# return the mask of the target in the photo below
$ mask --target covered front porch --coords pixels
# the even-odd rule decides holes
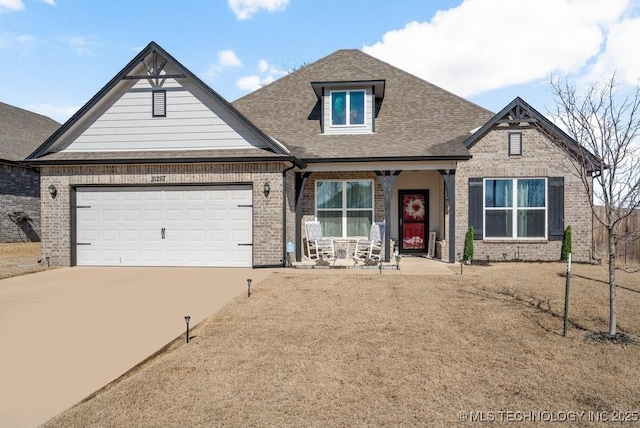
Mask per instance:
[[[395,254],[402,256],[415,255],[450,262],[455,261],[456,247],[450,244],[455,241],[455,216],[453,191],[455,187],[455,172],[457,161],[416,160],[412,162],[367,162],[313,163],[295,174],[294,222],[295,252],[294,262],[300,265],[315,261],[308,251],[305,226],[307,222],[317,221],[321,224],[325,238],[331,238],[344,247],[347,242],[346,257],[344,252],[330,264],[357,266],[353,250],[358,239],[367,238],[372,224],[378,222],[383,224],[381,260],[386,265],[395,265]]]

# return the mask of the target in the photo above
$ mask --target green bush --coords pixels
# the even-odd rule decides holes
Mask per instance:
[[[571,226],[567,226],[566,230],[565,228],[563,239],[561,253],[561,260],[567,260],[568,258],[568,254],[572,253],[572,245]]]
[[[463,260],[470,263],[473,259],[474,251],[474,243],[473,239],[474,235],[474,231],[473,227],[469,227],[465,237],[464,251],[463,256]]]

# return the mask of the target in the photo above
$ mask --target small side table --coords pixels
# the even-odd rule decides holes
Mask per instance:
[[[347,239],[333,239],[334,247],[334,255],[336,259],[348,259],[350,256],[350,241]]]

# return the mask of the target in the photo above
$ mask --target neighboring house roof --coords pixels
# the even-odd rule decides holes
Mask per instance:
[[[60,127],[59,123],[53,120],[48,117],[0,102],[0,161],[4,161],[15,163],[22,161],[48,138],[52,134]]]
[[[357,50],[339,50],[235,101],[233,105],[266,133],[286,145],[294,155],[306,162],[332,161],[402,159],[470,159],[468,151],[462,144],[472,130],[481,126],[493,116],[491,112],[404,71]],[[317,82],[364,81],[384,81],[384,98],[375,105],[375,133],[351,135],[322,135],[320,124],[320,101],[316,94]]]
[[[300,166],[304,165],[298,159],[294,158],[285,146],[268,136],[221,96],[154,42],[151,42],[56,132],[39,147],[28,156],[27,161],[34,164],[97,163],[129,163],[137,161],[146,163],[165,162],[216,161],[229,161],[234,159],[271,160],[289,160]],[[240,153],[221,150],[187,151],[174,150],[170,151],[155,150],[147,152],[109,151],[95,152],[76,152],[66,153],[61,149],[66,137],[86,124],[93,113],[97,112],[112,99],[117,98],[122,90],[133,80],[142,78],[149,79],[154,78],[163,79],[168,78],[189,79],[202,91],[222,106],[256,135],[268,149],[249,149]],[[147,75],[155,70],[160,73],[167,62],[179,72],[175,75],[160,74],[155,76]],[[158,67],[157,61],[167,61]]]
[[[527,123],[534,127],[544,135],[563,149],[585,164],[589,171],[595,171],[599,170],[601,164],[593,154],[582,147],[572,138],[561,129],[519,97],[516,97],[513,101],[506,106],[490,120],[477,130],[463,142],[466,148],[471,148],[488,133],[497,126],[504,125],[518,125],[522,123]]]

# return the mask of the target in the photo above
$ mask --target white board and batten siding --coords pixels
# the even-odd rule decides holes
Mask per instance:
[[[82,266],[195,266],[230,267],[252,267],[252,185],[227,185],[223,186],[115,187],[111,188],[91,187],[80,187],[76,189],[76,264]]]
[[[331,91],[334,89],[328,88],[325,89],[325,94],[323,97],[322,115],[323,127],[323,133],[328,135],[373,133],[374,107],[374,98],[371,86],[367,88],[357,87],[342,88],[342,87],[334,91],[351,90],[365,90],[365,120],[363,125],[331,125]]]
[[[246,124],[229,111],[228,107],[219,102],[187,79],[167,79],[158,87],[153,87],[148,80],[131,81],[132,85],[98,111],[88,125],[78,130],[66,140],[70,142],[64,150],[69,151],[129,151],[176,150],[266,148],[265,142]],[[155,89],[166,91],[166,117],[153,117],[153,97],[151,92]]]

